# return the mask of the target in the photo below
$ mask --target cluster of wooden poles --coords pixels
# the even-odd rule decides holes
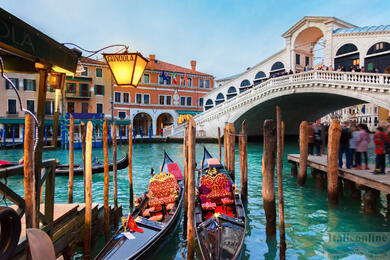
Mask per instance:
[[[279,107],[276,108],[276,133],[273,120],[266,120],[264,123],[264,140],[263,165],[262,169],[263,173],[263,187],[262,192],[264,209],[266,214],[267,227],[266,229],[267,237],[276,237],[276,217],[274,173],[275,169],[276,153],[277,157],[278,196],[280,239],[281,259],[285,259],[285,252],[286,246],[285,239],[284,216],[284,205],[282,180],[283,158],[284,134],[284,125],[281,118],[281,111]],[[184,220],[187,237],[187,259],[194,259],[195,247],[194,212],[195,204],[195,176],[196,166],[195,151],[196,125],[193,119],[190,119],[185,129],[184,136],[184,153],[185,191]],[[236,137],[238,137],[239,147],[239,156],[241,183],[241,198],[246,204],[248,196],[248,180],[247,147],[246,120],[243,120],[241,127],[241,132],[237,134],[233,123],[227,123],[224,128],[223,142],[224,162],[225,169],[229,172],[232,179],[235,183],[235,145]],[[221,132],[219,127],[218,130],[219,161],[221,161],[222,153]]]
[[[91,232],[92,210],[92,153],[93,131],[93,123],[88,121],[87,125],[81,122],[82,157],[84,168],[84,187],[85,215],[83,245],[83,253],[84,259],[91,259]],[[34,163],[33,157],[34,151],[34,122],[32,117],[27,115],[25,121],[26,128],[25,141],[24,166],[25,199],[26,203],[26,226],[31,227],[37,227],[36,222],[37,213],[33,194],[35,194]],[[110,238],[109,183],[108,129],[108,121],[105,120],[103,126],[103,142],[104,164],[104,227],[105,241],[108,242]],[[73,203],[74,169],[74,120],[71,115],[69,129],[69,171],[68,194],[68,203]],[[118,223],[119,218],[118,213],[118,200],[117,167],[116,163],[117,151],[117,143],[115,131],[113,131],[113,195],[115,218],[115,223]],[[133,189],[132,166],[132,142],[129,142],[129,166],[128,170],[129,178],[129,200],[130,208],[133,209]],[[130,131],[132,131],[132,125],[129,125]],[[115,129],[115,121],[112,128]]]

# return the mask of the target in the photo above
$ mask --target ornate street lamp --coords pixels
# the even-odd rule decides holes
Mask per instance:
[[[112,73],[113,77],[115,81],[118,86],[132,87],[136,88],[142,76],[146,66],[149,61],[138,52],[134,53],[128,53],[126,49],[126,51],[122,53],[114,53],[110,54],[104,53],[103,55]]]

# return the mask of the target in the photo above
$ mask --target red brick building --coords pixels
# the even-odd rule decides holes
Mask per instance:
[[[132,121],[136,134],[140,134],[141,128],[144,136],[151,130],[154,135],[159,135],[162,127],[165,128],[171,125],[177,125],[180,115],[194,115],[203,111],[203,96],[209,92],[214,88],[214,76],[196,71],[196,61],[190,61],[191,68],[186,68],[164,62],[156,59],[155,55],[150,55],[148,64],[141,80],[137,88],[120,87],[114,85],[113,89],[114,113],[115,120],[124,121]]]

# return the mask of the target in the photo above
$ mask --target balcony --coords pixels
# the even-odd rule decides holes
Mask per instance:
[[[65,96],[66,98],[79,99],[90,99],[91,95],[92,94],[88,91],[83,91],[81,92],[65,92]]]

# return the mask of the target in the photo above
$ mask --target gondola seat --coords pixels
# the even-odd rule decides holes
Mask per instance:
[[[156,175],[150,180],[149,185],[149,189],[148,193],[149,203],[148,202],[149,207],[154,207],[156,211],[162,209],[162,205],[164,202],[168,205],[175,202],[179,191],[179,187],[174,175],[169,173],[161,173]]]
[[[219,173],[215,175],[210,175],[208,174],[201,177],[200,182],[202,190],[204,190],[211,191],[206,194],[201,194],[207,199],[218,204],[219,203],[221,198],[230,197],[231,197],[231,183],[229,179],[226,175],[222,173]]]

